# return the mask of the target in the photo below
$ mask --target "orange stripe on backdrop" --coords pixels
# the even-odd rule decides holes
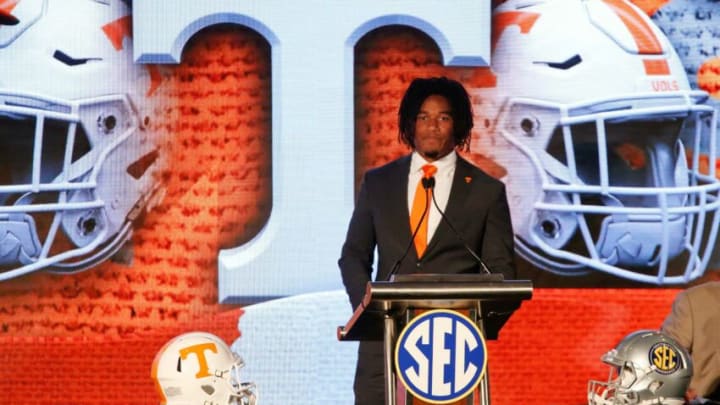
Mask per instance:
[[[102,30],[110,41],[115,49],[119,50],[123,49],[123,42],[125,38],[132,39],[132,17],[128,15],[102,26]],[[163,79],[158,66],[153,64],[145,65],[151,80],[149,87],[146,92],[146,96],[151,97],[161,84]]]
[[[656,60],[644,59],[643,62],[646,75],[669,75],[670,73],[669,64],[668,66],[667,60]]]
[[[632,3],[641,9],[649,16],[653,15],[661,8],[666,4],[670,2],[670,0],[632,0]]]
[[[0,1],[0,12],[3,12],[7,14],[12,14],[12,12],[20,0],[2,0],[4,1]]]
[[[495,49],[497,42],[504,31],[511,26],[517,26],[520,30],[521,33],[526,34],[531,30],[536,21],[541,15],[537,13],[514,11],[509,11],[496,14],[493,18],[492,33],[492,49]]]
[[[623,0],[603,0],[618,16],[631,33],[636,43],[639,54],[662,54],[662,47],[656,35],[646,21],[642,19],[640,14],[627,3]]]
[[[171,340],[168,340],[155,354],[152,362],[151,373],[151,377],[154,383],[155,391],[158,397],[160,405],[165,405],[167,402],[167,398],[160,382],[158,379],[158,367],[161,355],[171,343]]]
[[[125,38],[132,39],[132,17],[129,15],[111,22],[103,26],[102,25],[102,30],[113,45],[116,50],[120,50],[123,49],[123,41]]]
[[[163,81],[163,77],[158,66],[154,64],[145,65],[151,80],[150,79],[150,84],[148,89],[146,92],[146,97],[153,96],[158,88],[159,88]]]

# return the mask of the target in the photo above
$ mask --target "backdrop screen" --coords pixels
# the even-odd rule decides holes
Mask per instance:
[[[533,281],[534,292],[488,346],[493,403],[585,404],[587,381],[607,376],[599,357],[634,329],[658,329],[679,289],[718,276],[720,258],[716,246],[720,205],[717,166],[717,108],[720,98],[720,49],[717,45],[720,6],[712,0],[625,0],[455,1],[331,1],[283,2],[278,0],[236,2],[80,0],[0,0],[0,362],[0,388],[7,403],[152,404],[162,401],[151,376],[152,360],[170,338],[189,331],[207,331],[220,337],[246,360],[241,379],[257,383],[260,404],[351,404],[357,344],[337,341],[334,330],[353,314],[336,266],[363,173],[411,152],[398,141],[397,108],[407,86],[414,78],[444,76],[460,81],[471,95],[474,123],[469,146],[458,153],[505,184],[511,213],[519,278]]]

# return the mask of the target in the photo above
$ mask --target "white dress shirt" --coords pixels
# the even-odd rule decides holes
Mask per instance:
[[[435,176],[434,194],[437,205],[445,212],[450,193],[457,160],[457,155],[455,151],[452,152],[438,160],[429,163],[416,152],[412,153],[411,158],[410,169],[408,181],[408,213],[412,212],[412,207],[415,193],[418,183],[423,176],[422,166],[429,164],[434,165],[437,169]],[[430,203],[430,210],[428,220],[428,224],[427,243],[429,244],[441,220],[441,216],[431,198]]]

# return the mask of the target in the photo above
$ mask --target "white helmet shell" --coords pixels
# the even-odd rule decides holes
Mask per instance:
[[[217,405],[233,404],[240,405],[255,405],[257,398],[254,384],[241,382],[239,373],[244,364],[242,359],[236,354],[217,336],[203,332],[190,332],[176,337],[167,342],[156,355],[152,365],[152,376],[163,405],[194,405],[198,404]]]
[[[159,201],[162,189],[159,181],[166,154],[163,140],[148,130],[152,93],[156,85],[147,66],[135,64],[132,59],[131,16],[127,3],[117,0],[99,1],[83,0],[22,0],[9,11],[18,24],[2,26],[0,30],[0,57],[7,62],[0,65],[0,176],[0,281],[41,269],[68,272],[84,270],[109,258],[129,240],[133,225],[140,216]]]
[[[684,283],[700,276],[705,270],[717,232],[720,184],[715,177],[714,165],[702,171],[702,161],[715,162],[716,114],[705,92],[691,90],[682,65],[668,40],[643,12],[625,0],[554,0],[522,1],[509,0],[494,10],[493,56],[487,86],[471,90],[478,127],[470,150],[487,156],[504,168],[518,252],[539,268],[565,275],[584,275],[593,269],[634,281],[661,284]]]

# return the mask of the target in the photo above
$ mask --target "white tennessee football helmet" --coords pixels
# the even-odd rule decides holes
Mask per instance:
[[[667,405],[684,405],[684,397],[693,374],[693,365],[689,353],[673,339],[659,331],[644,330],[632,333],[624,338],[617,346],[602,357],[602,361],[611,367],[609,379],[605,382],[590,380],[588,388],[588,405],[639,404],[644,405],[658,404]]]
[[[0,281],[42,269],[65,273],[86,269],[111,257],[129,240],[133,225],[149,209],[158,203],[162,195],[159,179],[166,151],[161,149],[161,140],[147,129],[151,110],[150,98],[157,83],[147,66],[132,63],[131,16],[127,3],[117,0],[22,0],[6,3],[0,23],[0,182]]]
[[[476,128],[470,149],[489,158],[504,168],[518,252],[532,264],[560,275],[586,275],[593,269],[634,281],[661,284],[683,283],[703,275],[717,234],[720,184],[716,178],[716,111],[706,103],[708,93],[691,90],[683,67],[667,38],[639,8],[624,0],[509,0],[494,9],[492,62],[484,84],[472,90]]]
[[[254,383],[241,382],[239,373],[244,364],[242,359],[236,354],[217,336],[203,332],[190,332],[176,337],[167,342],[156,355],[152,365],[152,376],[163,405],[254,405],[258,401]]]

